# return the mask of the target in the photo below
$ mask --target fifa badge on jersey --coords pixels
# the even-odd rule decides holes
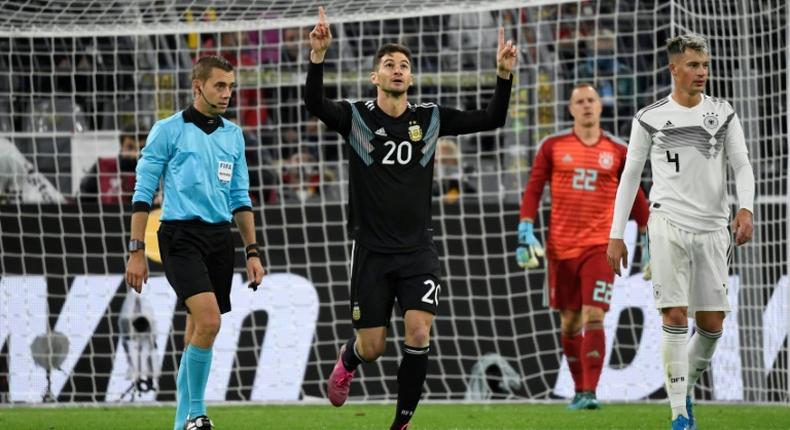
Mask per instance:
[[[414,142],[417,142],[421,140],[423,136],[423,134],[419,124],[409,125],[408,130],[410,139]]]
[[[718,116],[716,113],[710,112],[703,115],[703,122],[704,126],[708,129],[713,130],[717,128],[719,124]]]
[[[231,180],[233,168],[233,163],[228,162],[224,161],[219,161],[217,175],[220,182],[225,183],[229,183]]]
[[[612,153],[608,152],[602,152],[599,156],[599,165],[604,169],[609,169],[613,166],[614,162],[614,156]]]
[[[352,318],[355,322],[356,321],[360,320],[361,316],[361,311],[359,306],[355,303],[353,307],[352,314]]]

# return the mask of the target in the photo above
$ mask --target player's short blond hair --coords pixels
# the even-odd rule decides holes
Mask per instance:
[[[707,39],[702,35],[694,33],[689,33],[674,37],[667,40],[667,51],[670,58],[683,53],[688,49],[696,51],[703,54],[709,54],[709,45]]]
[[[596,92],[597,93],[598,91],[596,87],[593,83],[585,81],[581,82],[579,82],[575,84],[571,91],[571,96],[575,90],[583,88],[590,88]]]

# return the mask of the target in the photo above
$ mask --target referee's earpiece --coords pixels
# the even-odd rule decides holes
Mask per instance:
[[[213,104],[210,102],[208,100],[205,96],[202,90],[202,87],[198,87],[198,90],[200,94],[206,103],[211,107],[215,109],[217,109],[217,105]]]

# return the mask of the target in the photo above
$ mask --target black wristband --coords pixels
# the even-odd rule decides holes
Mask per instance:
[[[256,251],[252,251],[254,252],[247,252],[246,254],[246,258],[247,260],[251,258],[256,257],[260,259],[260,254]]]
[[[245,252],[249,253],[252,250],[258,251],[258,246],[257,242],[255,242],[250,244],[245,247]]]

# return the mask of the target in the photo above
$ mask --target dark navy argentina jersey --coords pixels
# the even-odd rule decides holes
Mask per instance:
[[[351,103],[351,127],[346,139],[348,143],[350,204],[350,226],[353,237],[365,245],[378,250],[416,248],[431,241],[431,204],[434,153],[439,135],[440,115],[438,106],[432,104],[410,105],[400,117],[394,118],[381,111],[374,100]]]
[[[433,181],[433,164],[436,142],[439,137],[490,130],[504,125],[509,101],[511,80],[497,79],[497,86],[486,109],[466,111],[441,107],[432,103],[412,104],[398,117],[392,117],[380,110],[375,100],[351,102],[346,101],[334,102],[324,96],[323,83],[323,64],[309,64],[304,101],[308,110],[344,137],[348,144],[349,174],[349,231],[353,238],[370,249],[381,252],[404,252],[425,247],[431,244],[431,201]]]

